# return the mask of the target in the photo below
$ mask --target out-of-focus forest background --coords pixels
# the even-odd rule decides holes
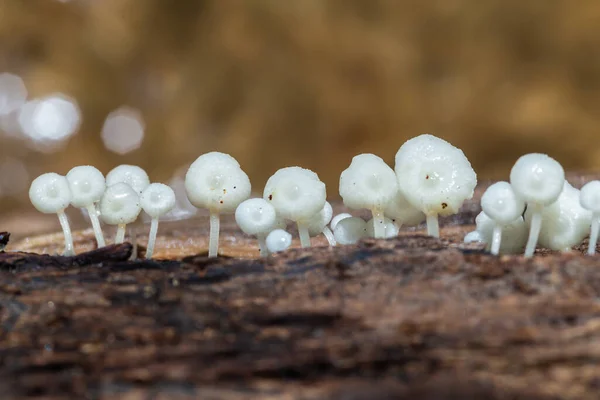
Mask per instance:
[[[27,192],[31,179],[48,170],[64,174],[77,164],[93,164],[106,173],[121,162],[145,167],[154,181],[169,181],[175,172],[206,151],[218,150],[230,153],[239,160],[259,192],[270,174],[282,166],[299,165],[315,170],[328,185],[330,197],[336,197],[339,174],[358,152],[374,152],[393,165],[394,153],[405,140],[422,133],[433,133],[464,149],[480,177],[508,178],[509,167],[524,152],[548,152],[571,170],[600,168],[600,6],[599,0],[294,0],[0,0],[0,205],[5,212],[27,202]]]

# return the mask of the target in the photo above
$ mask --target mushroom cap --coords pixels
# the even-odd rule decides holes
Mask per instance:
[[[274,207],[267,201],[261,198],[251,198],[253,199],[248,199],[239,204],[235,212],[235,219],[238,225],[243,232],[249,235],[253,235],[266,234],[273,230],[276,224],[279,222]]]
[[[337,225],[341,220],[352,217],[352,215],[348,213],[340,213],[333,217],[330,223],[330,226],[331,230],[334,230]]]
[[[385,217],[383,221],[385,228],[384,238],[392,238],[397,236],[399,232],[397,225],[389,218]],[[374,219],[371,219],[367,222],[366,227],[367,233],[369,237],[374,237]]]
[[[520,216],[512,222],[502,227],[500,254],[517,254],[522,252],[525,247],[528,237],[528,229],[522,217]],[[488,251],[491,247],[494,227],[497,223],[482,211],[476,218],[476,231],[480,234],[479,241],[486,243]],[[472,234],[471,239],[474,241],[478,238]],[[467,240],[467,234],[465,241]]]
[[[375,209],[382,210],[391,200],[398,190],[398,184],[394,171],[379,157],[373,154],[366,153],[357,155],[353,158],[349,167],[341,173],[339,184],[339,192],[346,206],[353,209],[360,209],[365,208],[371,210]]]
[[[56,213],[63,210],[68,207],[71,201],[71,194],[68,181],[64,176],[54,173],[46,173],[36,178],[31,184],[29,192],[30,199],[34,207],[39,211],[47,214]]]
[[[71,203],[74,207],[81,208],[86,207],[100,200],[106,188],[105,177],[98,169],[92,166],[78,166],[73,168],[67,173],[66,178],[68,182],[71,193]]]
[[[398,151],[395,158],[395,169],[400,189],[408,201],[415,207],[428,215],[438,214],[443,216],[457,213],[465,200],[472,198],[477,181],[477,176],[470,163],[462,151],[444,140],[428,134],[416,137],[405,142]]]
[[[359,240],[368,236],[367,229],[367,223],[362,218],[356,217],[351,217],[349,218],[345,218],[338,222],[333,232],[335,240],[340,244],[345,245],[354,244],[358,242]]]
[[[127,184],[122,182],[119,182],[113,185],[108,186],[100,202],[100,210],[101,216],[104,222],[111,225],[126,224],[134,222],[141,211],[140,199],[136,191]]]
[[[392,199],[386,205],[384,211],[384,215],[397,222],[407,226],[415,226],[426,220],[426,215],[419,209],[416,208],[407,200],[402,191],[398,190]]]
[[[585,237],[590,234],[592,213],[581,206],[579,190],[574,188],[565,180],[562,192],[556,201],[542,210],[542,225],[540,235],[538,241],[540,245],[553,250],[563,251],[569,249],[574,246],[581,244]],[[530,224],[532,212],[529,208],[525,214],[525,220]]]
[[[108,187],[120,182],[127,184],[139,194],[140,196],[144,189],[150,185],[150,180],[147,173],[141,167],[123,164],[116,167],[109,172],[106,177],[106,186]]]
[[[284,230],[282,229],[275,229],[267,235],[266,240],[267,249],[270,253],[274,253],[286,250],[291,246],[292,242],[292,235]]]
[[[594,213],[600,213],[600,181],[597,180],[589,182],[581,188],[580,193],[580,205],[585,209],[590,211]]]
[[[510,183],[501,181],[489,186],[482,196],[481,201],[481,206],[486,215],[493,219],[500,225],[508,225],[522,215],[525,209],[525,204],[523,200],[516,195]]]
[[[470,232],[465,235],[464,239],[464,243],[471,243],[475,242],[476,243],[480,243],[484,242],[484,240],[480,232],[476,230]]]
[[[538,204],[543,206],[547,206],[555,202],[561,194],[565,180],[565,174],[562,166],[557,161],[545,154],[532,153],[521,156],[517,161],[513,167],[510,174],[510,182],[516,194],[520,197],[527,203]]]
[[[201,156],[190,166],[185,178],[185,186],[188,199],[196,208],[207,208],[213,212],[224,213],[233,213],[241,202],[247,199],[251,192],[251,184],[247,175],[239,166],[232,157],[221,153],[212,152]]]
[[[312,216],[308,222],[308,227],[309,235],[314,236],[321,234],[326,226],[329,224],[333,216],[333,211],[332,207],[330,203],[326,201],[322,209],[316,214]]]
[[[324,207],[326,199],[326,188],[324,183],[319,180],[318,175],[309,170],[298,167],[287,167],[279,170],[269,178],[265,186],[263,197],[271,203],[275,208],[277,213],[280,217],[294,221],[306,221],[319,212]]]
[[[172,210],[176,204],[176,197],[172,188],[162,183],[152,183],[143,191],[140,197],[140,204],[144,211],[152,218],[158,218]]]

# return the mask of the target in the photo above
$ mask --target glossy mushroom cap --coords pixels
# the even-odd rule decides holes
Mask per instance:
[[[336,240],[338,244],[347,245],[357,243],[359,240],[368,236],[366,223],[363,219],[356,217],[352,217],[350,218],[345,218],[338,222],[333,232]]]
[[[558,198],[562,191],[565,180],[565,174],[561,165],[555,160],[545,154],[531,153],[523,156],[519,158],[513,167],[510,174],[510,182],[514,192],[527,203],[538,204],[543,206],[547,206],[555,202]]]
[[[119,182],[107,188],[100,202],[100,210],[102,219],[109,225],[129,224],[135,221],[141,211],[140,201],[137,192],[125,183]]]
[[[156,219],[172,210],[175,206],[176,202],[176,198],[173,189],[166,185],[161,183],[152,183],[143,191],[140,197],[140,204],[144,211],[152,218]]]
[[[67,208],[71,201],[71,194],[68,181],[65,177],[55,173],[46,173],[36,178],[32,183],[30,187],[29,194],[30,199],[34,207],[39,211],[47,214],[56,213]]]
[[[384,215],[389,218],[403,225],[410,226],[415,226],[425,221],[426,217],[424,213],[419,209],[416,208],[407,200],[402,191],[398,190],[391,200],[386,206],[384,210]]]
[[[291,246],[292,242],[292,235],[284,230],[280,229],[276,229],[269,233],[266,238],[266,242],[267,248],[270,253],[274,253],[286,250]]]
[[[399,232],[398,228],[390,218],[385,217],[383,221],[385,228],[385,233],[384,238],[389,238],[396,237]],[[368,237],[374,237],[374,219],[370,219],[366,224],[366,229]]]
[[[109,172],[106,177],[106,186],[111,186],[117,183],[125,183],[127,184],[140,195],[147,186],[151,183],[147,173],[140,167],[131,165],[119,165]]]
[[[333,217],[330,223],[330,226],[331,230],[334,230],[337,225],[341,220],[352,217],[352,215],[348,213],[340,213]]]
[[[102,197],[106,188],[105,177],[98,169],[92,166],[78,166],[73,168],[67,173],[66,178],[68,182],[71,193],[71,203],[74,207],[83,208],[99,201]]]
[[[591,181],[582,187],[580,191],[580,205],[585,209],[590,211],[594,213],[600,213],[600,181]]]
[[[255,236],[261,234],[266,234],[273,230],[278,221],[275,209],[269,202],[261,198],[252,198],[244,201],[240,203],[235,212],[235,219],[237,224],[244,233]]]
[[[310,235],[313,236],[319,235],[330,222],[333,216],[333,211],[332,207],[330,203],[326,201],[321,211],[316,214],[312,216],[308,222],[308,230]]]
[[[525,204],[523,200],[515,194],[511,185],[507,182],[498,182],[488,187],[482,196],[481,201],[481,206],[485,214],[501,225],[506,225],[521,217],[525,209]]]

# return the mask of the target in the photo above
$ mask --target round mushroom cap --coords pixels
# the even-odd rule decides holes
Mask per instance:
[[[127,184],[120,182],[113,185],[108,186],[100,202],[100,210],[101,216],[104,222],[111,225],[128,224],[135,221],[141,211],[140,199],[136,191]]]
[[[324,228],[329,224],[332,219],[333,215],[333,211],[332,207],[330,203],[326,201],[322,209],[316,214],[312,216],[308,222],[308,230],[310,236],[314,236],[318,235],[323,232]]]
[[[334,230],[337,225],[341,220],[352,217],[352,215],[348,213],[340,213],[332,218],[330,225],[331,230]]]
[[[584,238],[588,236],[591,228],[591,223],[592,213],[581,206],[580,201],[580,192],[565,180],[563,190],[556,201],[542,210],[542,225],[540,235],[538,241],[540,245],[553,250],[564,251],[581,244]],[[528,209],[525,214],[525,219],[529,225],[532,217],[532,210]]]
[[[78,166],[73,168],[67,173],[66,178],[68,182],[71,193],[71,203],[74,207],[83,208],[99,201],[104,193],[106,186],[104,175],[96,168],[92,166]]]
[[[171,187],[161,183],[152,183],[145,189],[140,197],[140,204],[144,211],[152,218],[158,218],[172,210],[176,204],[176,198],[175,193]]]
[[[150,180],[147,173],[140,167],[131,165],[119,165],[109,172],[106,177],[106,186],[111,186],[117,183],[126,183],[140,195],[150,184]]]
[[[190,166],[191,169],[201,169],[207,166],[216,164],[224,167],[228,167],[241,168],[240,164],[235,158],[228,154],[219,152],[210,152],[202,155],[197,158]]]
[[[384,238],[392,238],[398,236],[399,230],[397,226],[390,218],[384,217],[383,223],[385,228]],[[366,224],[367,234],[370,237],[374,237],[374,219],[370,219]]]
[[[510,223],[502,227],[502,231],[500,249],[500,254],[517,254],[523,252],[528,238],[528,229],[523,218],[520,216]],[[466,242],[468,238],[472,241],[477,241],[485,243],[488,250],[490,250],[493,236],[493,231],[497,223],[482,211],[476,218],[476,231],[480,234],[479,238],[474,235],[464,237]]]
[[[407,200],[402,191],[398,190],[392,199],[386,205],[383,214],[398,223],[407,226],[415,226],[425,221],[426,217],[424,213],[419,209],[416,208]]]
[[[29,194],[30,199],[34,207],[39,211],[47,214],[56,213],[67,208],[71,201],[71,194],[68,181],[64,176],[54,173],[46,173],[36,178],[32,183],[30,187]]]
[[[274,253],[286,250],[291,246],[292,242],[292,235],[282,229],[275,229],[267,235],[266,240],[267,249],[270,253]]]
[[[312,171],[296,167],[287,167],[279,170],[272,176],[270,177],[265,186],[263,197],[271,203],[275,208],[277,213],[280,217],[294,221],[307,221],[314,215],[321,211],[325,204],[326,198],[326,188],[324,183],[319,180],[317,175]]]
[[[484,240],[480,232],[476,230],[466,234],[464,238],[464,243],[480,243],[484,242]]]
[[[547,206],[555,202],[561,194],[565,180],[565,174],[562,166],[557,161],[545,154],[531,153],[523,156],[519,158],[513,167],[510,174],[510,182],[516,194],[520,197],[527,203],[537,204],[543,206]]]
[[[269,233],[279,221],[278,220],[274,207],[268,202],[260,197],[246,200],[239,204],[235,212],[235,219],[238,225],[243,232],[249,235],[256,235]]]
[[[472,198],[477,181],[477,176],[470,163],[462,151],[444,140],[431,135],[422,135],[406,141],[398,151],[395,158],[395,170],[400,189],[408,201],[416,208],[428,215],[438,214],[442,216],[456,214],[465,200]]]
[[[503,225],[509,224],[522,215],[525,209],[525,204],[523,200],[515,194],[511,185],[507,182],[498,182],[488,187],[482,196],[481,201],[481,206],[486,215],[495,220],[498,224]]]
[[[333,232],[334,237],[338,244],[347,245],[356,243],[363,238],[368,237],[366,222],[362,218],[356,217],[351,217],[349,218],[345,218],[338,222]]]
[[[394,171],[378,156],[371,154],[359,154],[353,158],[349,167],[341,173],[339,184],[339,192],[346,206],[353,209],[360,209],[365,208],[371,210],[375,209],[382,210],[391,200],[398,190],[398,184]]]
[[[580,203],[583,208],[590,211],[594,213],[600,213],[600,181],[592,181],[583,186],[580,191]]]
[[[221,163],[217,162],[211,163],[199,162],[196,160],[187,172],[185,179],[185,186],[188,199],[196,208],[206,208],[212,211],[225,214],[234,212],[240,203],[248,198],[251,192],[251,183],[246,173],[237,166],[232,163]]]

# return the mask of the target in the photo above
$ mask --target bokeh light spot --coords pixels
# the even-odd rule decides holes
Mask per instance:
[[[145,125],[140,112],[134,109],[127,107],[121,107],[108,115],[104,124],[101,135],[105,146],[108,150],[118,154],[123,155],[137,149],[141,146],[144,136]]]

